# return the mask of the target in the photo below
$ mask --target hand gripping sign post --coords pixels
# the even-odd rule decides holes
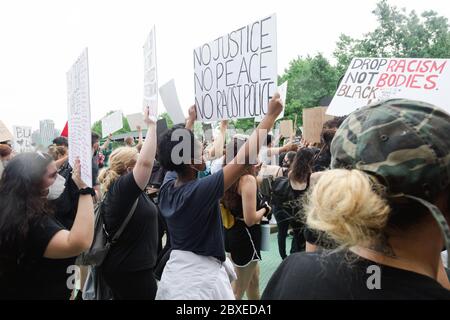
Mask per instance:
[[[91,134],[91,124],[90,107],[89,84],[88,50],[86,48],[76,61],[72,67],[67,73],[68,112],[69,146],[69,163],[73,166],[77,157],[79,157],[81,164],[81,179],[90,187],[92,187],[92,157]]]
[[[228,119],[251,118],[263,116],[267,113],[268,102],[277,88],[277,50],[276,15],[272,15],[235,30],[208,43],[202,45],[194,50],[194,77],[195,99],[198,120],[206,122]]]
[[[341,116],[346,115],[357,109],[369,104],[389,99],[402,98],[423,101],[440,107],[450,113],[450,91],[448,87],[450,83],[450,59],[380,58],[354,58],[341,82],[333,99],[327,111],[328,115]]]

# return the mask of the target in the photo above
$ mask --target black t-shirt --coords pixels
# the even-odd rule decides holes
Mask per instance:
[[[5,265],[3,260],[0,276],[0,299],[69,299],[70,293],[67,289],[66,284],[66,280],[54,275],[51,268],[58,260],[44,258],[43,256],[50,241],[56,233],[65,228],[53,217],[46,216],[31,224],[25,244],[23,257],[18,264],[10,264],[11,268],[4,269]],[[5,248],[1,248],[0,252],[4,253]]]
[[[140,271],[153,268],[155,265],[157,256],[158,234],[158,210],[156,206],[140,188],[136,183],[132,172],[120,177],[113,183],[108,192],[102,206],[107,233],[112,237],[122,224],[129,212],[136,199],[139,197],[139,201],[133,216],[120,237],[117,243],[112,246],[102,266],[104,271],[110,273]]]
[[[337,299],[361,299],[365,300],[380,299],[450,299],[450,292],[433,279],[424,275],[400,269],[377,264],[373,262],[359,257],[348,251],[333,252],[329,251],[318,253],[295,253],[284,260],[270,280],[263,294],[261,299],[273,300],[320,299]],[[372,266],[379,267],[379,287],[376,281],[377,272]]]
[[[171,246],[173,250],[180,250],[193,252],[198,255],[214,257],[221,261],[225,261],[224,234],[222,221],[220,211],[219,200],[224,196],[224,180],[223,169],[216,173],[201,179],[197,179],[184,184],[180,186],[174,186],[178,175],[174,172],[168,172],[159,193],[159,206],[162,214],[166,221],[169,230]]]
[[[71,178],[72,176],[69,171],[64,177],[66,178],[66,183],[64,191],[58,199],[51,201],[51,202],[54,207],[54,217],[65,229],[69,230],[72,228],[76,215],[79,197],[78,188]],[[71,293],[66,283],[68,278],[73,274],[73,270],[68,269],[75,264],[76,257],[72,257],[65,259],[43,259],[43,268],[55,281],[55,285],[59,282],[59,289],[57,289],[60,294],[60,299],[68,299]]]

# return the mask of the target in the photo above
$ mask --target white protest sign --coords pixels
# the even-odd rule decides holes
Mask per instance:
[[[32,129],[31,127],[23,126],[13,126],[14,142],[14,150],[19,153],[24,152],[28,152],[33,151],[32,140]]]
[[[450,91],[448,87],[450,83],[450,59],[376,58],[354,58],[351,63],[328,109],[327,114],[338,116],[346,115],[357,109],[374,102],[398,98],[402,98],[427,102],[442,108],[450,113]]]
[[[286,105],[287,89],[288,81],[285,81],[284,83],[279,86],[278,86],[277,90],[280,95],[280,99],[282,100],[283,105],[283,109],[279,116],[277,117],[276,121],[283,118],[284,117],[285,105]],[[255,117],[255,121],[257,122],[261,122],[263,117],[264,116],[258,116],[260,117]]]
[[[185,123],[185,116],[182,110],[178,97],[176,89],[174,80],[172,79],[161,87],[160,86],[159,92],[164,105],[166,109],[174,124]]]
[[[128,125],[129,123],[130,129],[130,130],[134,131],[138,130],[138,126],[142,129],[146,129],[147,127],[147,126],[143,119],[143,114],[141,113],[137,113],[133,114],[127,115]]]
[[[113,133],[123,128],[123,118],[122,113],[121,111],[117,111],[105,117],[101,120],[102,128],[102,137],[105,137],[112,133]]]
[[[89,91],[89,79],[88,52],[87,47],[67,73],[68,110],[68,126],[70,134],[68,138],[70,147],[69,150],[69,162],[72,167],[77,157],[80,157],[81,167],[81,179],[90,187],[92,187],[92,157],[91,134],[90,100]]]
[[[199,47],[194,50],[194,78],[195,98],[198,119],[202,121],[212,121],[226,119],[253,118],[266,114],[269,100],[276,90],[277,76],[277,50],[276,15],[272,15],[229,33]]]
[[[8,141],[13,140],[13,136],[11,133],[2,121],[0,119],[0,142]]]
[[[157,117],[158,111],[157,109],[158,105],[158,92],[157,75],[156,52],[156,48],[155,27],[153,27],[148,36],[145,42],[143,47],[144,59],[144,88],[143,103],[143,107],[150,107],[150,116]]]

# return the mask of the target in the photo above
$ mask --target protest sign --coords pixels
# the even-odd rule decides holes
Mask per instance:
[[[376,58],[354,58],[351,63],[327,111],[329,115],[341,116],[346,115],[357,109],[369,104],[390,99],[401,98],[424,101],[440,107],[450,113],[450,91],[447,89],[450,83],[450,59]]]
[[[144,88],[143,107],[150,107],[150,116],[157,117],[158,111],[158,94],[157,73],[156,52],[156,48],[155,27],[153,27],[148,36],[145,42],[143,47],[144,59]]]
[[[176,89],[174,80],[172,79],[161,87],[159,90],[163,103],[166,109],[174,124],[185,123],[185,116],[182,110],[178,97]]]
[[[279,86],[278,86],[277,90],[280,95],[280,99],[282,100],[283,105],[283,109],[279,116],[277,117],[276,121],[281,119],[284,117],[285,105],[286,105],[287,89],[288,81],[285,81],[284,83]],[[254,118],[256,122],[260,122],[262,121],[263,115],[260,116]]]
[[[129,123],[130,129],[131,131],[135,131],[138,130],[138,126],[142,129],[146,129],[147,127],[147,126],[143,119],[143,114],[141,113],[137,113],[133,114],[127,115],[128,125]]]
[[[293,130],[293,121],[291,120],[284,120],[280,122],[280,133],[283,137],[288,138],[290,138],[292,135],[294,131]]]
[[[13,136],[11,133],[2,121],[0,119],[0,142],[10,141],[13,140]]]
[[[272,15],[231,32],[208,43],[202,45],[194,50],[194,77],[195,99],[198,119],[202,121],[212,121],[226,119],[253,118],[267,114],[268,101],[276,90],[277,76],[277,50],[276,15]]]
[[[32,129],[31,127],[23,126],[13,126],[14,142],[14,150],[19,153],[24,152],[29,152],[33,151],[32,140]]]
[[[91,133],[91,121],[90,108],[89,83],[88,50],[86,48],[76,61],[72,67],[67,73],[68,112],[68,130],[70,134],[68,139],[70,147],[69,150],[69,162],[73,167],[76,158],[79,158],[81,163],[81,179],[90,187],[92,187],[92,156]]]
[[[303,109],[303,133],[302,137],[309,143],[320,143],[321,141],[320,137],[323,126],[325,122],[333,118],[333,117],[326,114],[327,107],[316,107],[314,108],[307,108]]]
[[[102,137],[105,137],[112,133],[113,133],[123,128],[123,118],[122,113],[121,111],[117,111],[105,117],[101,120],[102,128]]]

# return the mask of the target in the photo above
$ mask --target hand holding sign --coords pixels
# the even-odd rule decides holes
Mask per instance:
[[[81,158],[77,157],[74,163],[73,173],[72,175],[72,179],[78,188],[78,189],[82,189],[87,187],[86,182],[85,184],[81,177],[81,164],[80,159]]]
[[[275,118],[282,112],[283,108],[282,99],[281,101],[280,95],[277,91],[273,96],[269,103],[268,108],[267,115],[270,116],[275,116]]]
[[[192,130],[192,129],[197,118],[197,116],[196,105],[193,105],[189,108],[188,113],[188,117],[186,120],[186,129]]]
[[[144,108],[144,122],[148,125],[146,126],[156,125],[156,122],[154,117],[152,116],[150,116],[150,106],[149,108],[148,106]]]

